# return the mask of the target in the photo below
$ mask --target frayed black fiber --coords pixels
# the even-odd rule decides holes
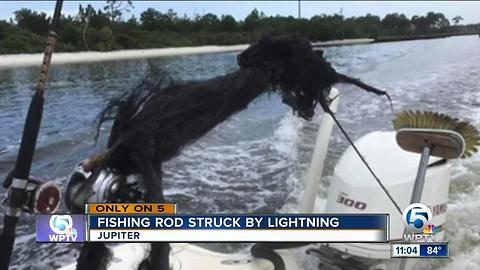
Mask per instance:
[[[325,112],[332,113],[329,108],[330,101],[329,96],[331,88],[335,83],[350,83],[375,94],[388,96],[386,92],[339,73],[324,59],[322,51],[313,49],[309,40],[296,35],[265,37],[238,55],[239,70],[235,72],[203,81],[183,82],[174,82],[164,73],[158,72],[147,75],[135,88],[109,103],[99,116],[98,127],[107,120],[114,120],[104,157],[99,169],[108,169],[124,175],[137,174],[141,175],[146,189],[146,200],[150,202],[164,202],[161,164],[179,154],[183,147],[193,142],[234,114],[246,108],[250,102],[265,92],[275,92],[280,94],[284,103],[291,107],[296,115],[308,120],[313,117],[316,105],[320,104]],[[153,243],[148,256],[138,267],[143,270],[168,270],[170,246],[165,243]],[[79,265],[90,265],[83,260],[94,257],[96,262],[100,256],[108,256],[102,245],[94,246],[87,244],[86,251],[79,260]],[[264,246],[258,245],[252,249],[259,256],[277,256]],[[89,250],[98,247],[100,251],[93,256]],[[92,267],[88,270],[103,268]]]

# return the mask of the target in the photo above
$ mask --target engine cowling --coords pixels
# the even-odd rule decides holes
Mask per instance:
[[[326,213],[390,213],[390,237],[392,241],[403,240],[404,226],[401,216],[352,148],[350,146],[341,157],[335,168],[327,194]],[[406,152],[397,145],[395,138],[395,132],[372,132],[360,138],[355,143],[359,150],[390,193],[402,209],[409,205],[421,154]],[[425,180],[421,202],[431,208],[433,216],[433,225],[440,228],[444,228],[450,180],[450,164],[446,162],[439,162],[439,158],[431,157]],[[331,244],[330,246],[353,255],[377,259],[390,258],[390,244],[343,243],[341,244]],[[443,237],[443,231],[434,236],[440,241]]]

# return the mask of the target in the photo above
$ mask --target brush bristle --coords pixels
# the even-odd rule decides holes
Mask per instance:
[[[458,133],[465,139],[465,151],[461,158],[469,157],[474,153],[478,151],[477,147],[480,143],[480,133],[471,123],[450,117],[442,113],[432,112],[424,112],[407,110],[409,111],[400,112],[393,121],[394,129],[398,130],[402,128],[414,128],[437,129],[450,130]]]

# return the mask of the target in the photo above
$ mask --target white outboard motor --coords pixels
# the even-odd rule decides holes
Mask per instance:
[[[351,145],[341,157],[335,168],[327,194],[326,213],[390,213],[390,237],[392,241],[403,239],[404,227],[400,214],[354,151]],[[410,204],[410,200],[421,155],[403,150],[398,145],[396,141],[396,132],[371,132],[358,140],[354,143],[402,210]],[[433,224],[442,230],[446,217],[445,215],[448,197],[450,177],[450,164],[441,158],[431,157],[420,202],[430,207],[433,215]],[[343,253],[364,258],[379,259],[390,258],[390,243],[335,243],[328,245]],[[443,236],[443,231],[436,235],[436,240],[441,240]]]

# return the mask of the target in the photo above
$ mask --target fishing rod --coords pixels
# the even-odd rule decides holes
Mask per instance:
[[[63,0],[56,0],[54,15],[50,25],[43,59],[37,84],[35,93],[32,98],[26,118],[21,141],[14,169],[11,174],[12,177],[7,177],[3,184],[4,188],[9,188],[5,204],[4,226],[0,236],[0,270],[8,270],[15,240],[15,233],[21,212],[29,208],[24,205],[31,199],[27,188],[32,182],[30,176],[30,171],[37,141],[42,117],[44,102],[44,93],[46,86],[49,68],[57,37],[57,28],[61,13]],[[51,194],[57,192],[53,189],[49,189],[41,195],[37,193],[35,197],[37,199],[46,197],[48,202],[52,198],[60,199]],[[44,210],[52,211],[52,205],[47,205]]]

